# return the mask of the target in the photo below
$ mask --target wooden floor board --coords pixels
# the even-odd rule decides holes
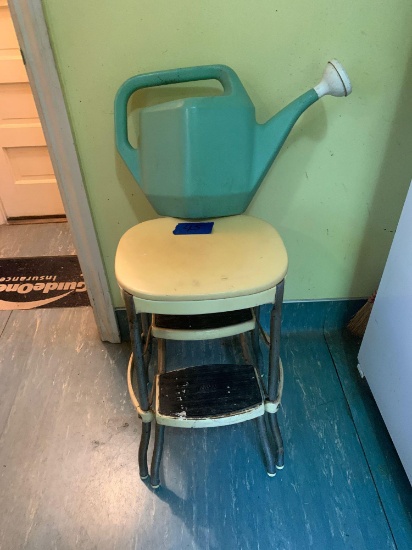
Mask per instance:
[[[0,258],[26,257],[64,255],[76,254],[69,227],[67,223],[52,223],[48,224],[3,225],[0,225]]]
[[[357,549],[395,548],[390,532],[327,347],[322,337],[293,335],[284,340],[282,352],[286,379],[280,422],[286,445],[286,467],[273,480],[266,475],[254,422],[202,431],[167,428],[161,475],[163,486],[156,492],[139,479],[137,468],[139,423],[126,392],[125,372],[129,350],[127,346],[104,344],[99,341],[90,308],[14,311],[0,339],[2,353],[0,360],[0,493],[2,501],[0,519],[0,548],[49,549],[180,549],[246,549],[267,548],[298,550],[309,548]],[[209,343],[168,346],[169,366],[185,366],[241,357],[232,338],[213,346]]]

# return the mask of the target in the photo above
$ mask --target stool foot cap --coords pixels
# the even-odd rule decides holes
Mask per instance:
[[[275,473],[271,473],[267,472],[267,475],[270,477],[275,477],[276,475],[276,471]]]

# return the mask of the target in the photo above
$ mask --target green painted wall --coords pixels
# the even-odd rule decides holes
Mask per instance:
[[[347,99],[324,98],[303,115],[289,138],[249,209],[249,213],[267,220],[277,227],[285,241],[290,259],[286,299],[314,299],[364,296],[373,291],[379,280],[412,173],[412,72],[411,51],[412,5],[410,0],[347,0],[343,2],[295,0],[201,0],[117,0],[44,0],[44,6],[94,219],[116,304],[122,305],[112,270],[116,245],[122,233],[135,223],[156,216],[115,151],[113,135],[113,100],[120,83],[134,74],[174,67],[218,63],[227,64],[237,71],[256,106],[258,119],[261,123],[299,94],[317,83],[327,60],[335,56],[345,65],[352,80],[354,93]]]

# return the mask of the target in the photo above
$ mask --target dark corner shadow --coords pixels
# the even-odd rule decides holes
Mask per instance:
[[[412,176],[412,57],[411,55],[405,69],[403,83],[392,125],[387,141],[387,147],[384,157],[376,160],[381,163],[381,170],[377,181],[373,199],[368,209],[369,214],[357,260],[349,295],[355,297],[370,294],[377,289],[385,264]],[[365,278],[369,279],[369,283],[360,284]]]

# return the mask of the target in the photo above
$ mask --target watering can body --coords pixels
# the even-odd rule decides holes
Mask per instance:
[[[139,149],[141,173],[140,186],[158,213],[187,218],[200,218],[223,216],[244,211],[250,201],[251,196],[250,181],[252,169],[253,149],[254,110],[252,103],[225,96],[188,99],[142,109],[140,113],[139,129],[140,137]]]
[[[117,149],[146,196],[158,214],[190,219],[216,217],[240,214],[245,211],[269,168],[294,124],[302,112],[319,98],[319,94],[313,88],[286,107],[266,123],[262,125],[256,123],[254,106],[235,72],[225,65],[211,65],[164,71],[134,76],[128,80],[120,87],[115,100],[115,129]],[[143,108],[139,112],[139,127],[135,129],[139,137],[138,149],[133,148],[128,139],[127,116],[127,103],[133,92],[142,88],[209,79],[216,79],[222,84],[223,92],[221,96],[187,98]]]

